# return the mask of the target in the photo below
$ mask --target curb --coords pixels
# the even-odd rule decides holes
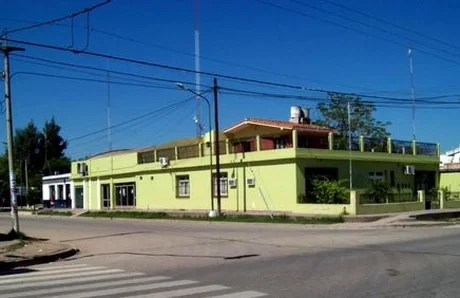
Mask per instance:
[[[53,254],[35,257],[30,259],[26,259],[15,261],[8,262],[0,261],[0,270],[7,270],[12,269],[18,267],[23,267],[53,262],[66,258],[73,256],[80,251],[76,248],[70,248],[63,251],[58,252]]]

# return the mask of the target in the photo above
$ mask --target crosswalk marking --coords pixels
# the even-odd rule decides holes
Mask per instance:
[[[126,298],[167,298],[180,297],[190,295],[205,293],[214,291],[218,291],[230,289],[229,287],[218,285],[210,285],[208,286],[203,286],[184,289],[173,290],[169,291],[149,294],[145,294],[141,295],[125,297]]]
[[[117,269],[108,269],[106,270],[94,271],[84,272],[74,273],[59,275],[58,277],[61,278],[71,277],[82,276],[98,275],[99,274],[110,273],[123,272],[123,270]],[[0,279],[0,285],[4,284],[13,283],[18,283],[34,281],[43,280],[47,280],[49,279],[54,280],[58,278],[56,277],[58,276],[49,275],[51,276],[38,276],[27,278],[29,277],[20,278],[22,279],[8,280]]]
[[[243,291],[245,292],[240,292],[228,294],[226,294],[215,296],[210,296],[206,298],[253,298],[267,296],[267,294],[259,292],[253,291]]]
[[[186,280],[180,280],[178,281],[172,281],[156,283],[148,285],[139,286],[135,286],[111,289],[97,291],[74,294],[67,295],[51,296],[47,296],[47,298],[84,298],[105,296],[109,295],[120,294],[138,291],[152,290],[162,288],[187,285],[198,283],[196,281]]]
[[[154,277],[148,277],[136,279],[128,280],[115,281],[89,284],[73,286],[69,286],[65,287],[65,291],[77,291],[93,289],[97,289],[107,287],[121,286],[146,282],[151,282],[164,280],[169,279],[169,277],[158,276]],[[20,292],[6,295],[4,298],[14,298],[18,297],[35,296],[37,295],[48,294],[46,295],[62,292],[62,289],[58,288],[51,288],[47,289],[39,290],[35,290],[32,292]]]
[[[82,267],[86,267],[89,265],[83,264],[76,264],[72,265],[68,265],[58,266],[40,267],[37,267],[38,270],[43,271],[49,271],[63,269],[78,268]]]
[[[174,280],[170,277],[162,276],[149,276],[144,273],[136,272],[129,272],[119,269],[111,269],[106,267],[81,264],[72,265],[66,264],[56,266],[52,265],[29,267],[33,270],[14,270],[3,272],[0,276],[0,298],[88,298],[112,296],[130,298],[169,298],[186,296],[216,298],[254,298],[268,296],[268,294],[254,291],[235,291],[228,286],[215,284],[209,285],[200,285],[198,281],[190,280]]]
[[[52,274],[58,276],[63,273],[78,272],[96,270],[103,269],[106,267],[99,266],[98,267],[94,267],[78,268],[61,270],[47,271],[39,271],[27,273],[28,277],[32,277],[44,275],[48,275]],[[7,280],[22,279],[24,274],[20,273],[20,274],[13,275],[3,280]]]
[[[0,293],[7,290],[27,288],[48,286],[52,286],[69,284],[76,283],[91,281],[97,281],[109,279],[116,279],[128,277],[133,277],[146,275],[142,273],[134,272],[132,273],[119,273],[109,274],[98,276],[93,276],[77,278],[61,279],[61,275],[58,280],[55,279],[47,281],[31,282],[20,284],[15,284],[3,286],[0,286]]]

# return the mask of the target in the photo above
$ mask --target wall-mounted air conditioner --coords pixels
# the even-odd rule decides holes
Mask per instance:
[[[236,188],[237,186],[237,180],[235,179],[229,179],[228,182],[229,187],[232,188]]]
[[[247,178],[246,180],[246,184],[249,186],[255,186],[255,178]]]
[[[163,166],[163,168],[168,166],[169,165],[169,161],[167,157],[159,157],[159,163],[162,168]]]
[[[404,174],[407,175],[415,175],[415,166],[411,165],[406,165],[404,170]]]

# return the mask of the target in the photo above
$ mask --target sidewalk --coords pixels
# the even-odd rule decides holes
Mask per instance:
[[[56,243],[45,241],[23,240],[13,240],[9,241],[0,241],[0,270],[5,270],[13,268],[51,262],[74,255],[79,252],[77,249],[67,244],[61,243]]]

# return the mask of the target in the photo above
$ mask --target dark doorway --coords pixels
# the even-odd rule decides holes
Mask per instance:
[[[75,208],[84,208],[84,202],[83,204],[84,198],[84,191],[83,186],[77,186],[74,188],[75,192]]]
[[[415,187],[414,191],[423,190],[425,191],[425,209],[432,209],[439,208],[439,205],[437,193],[435,192],[436,180],[436,171],[416,171],[415,174],[414,181]]]

